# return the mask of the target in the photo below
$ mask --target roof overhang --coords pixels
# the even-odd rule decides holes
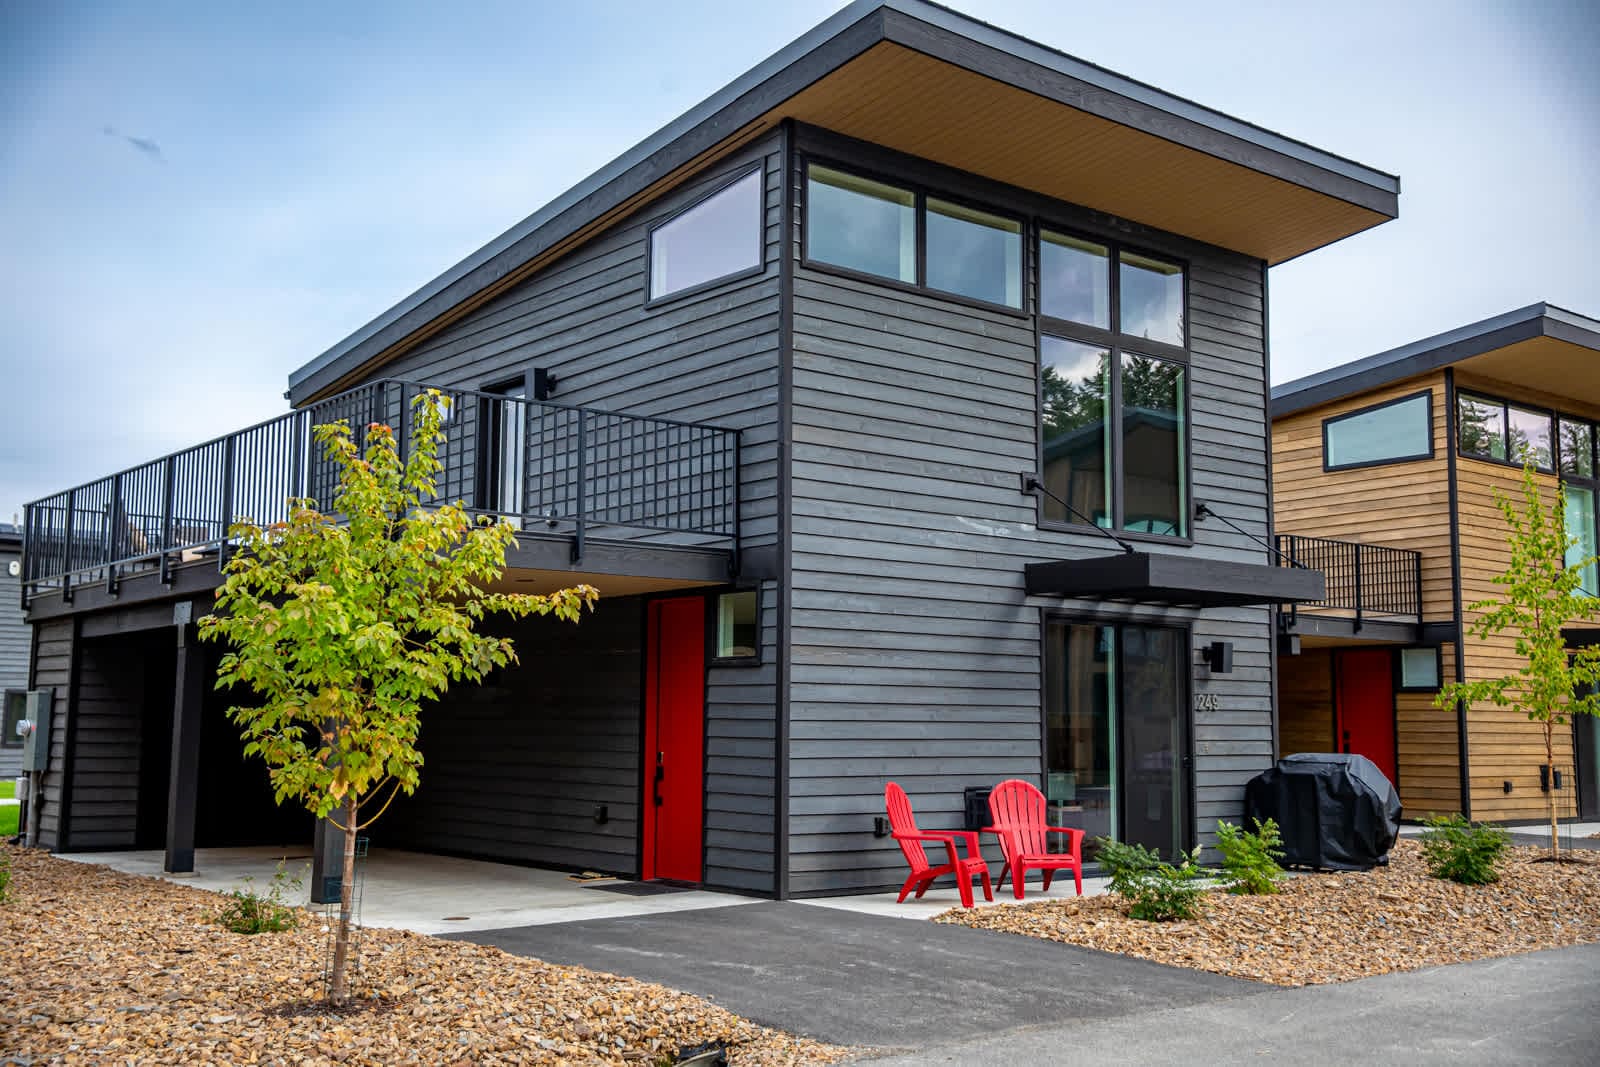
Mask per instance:
[[[1208,560],[1187,556],[1131,552],[1103,557],[1027,564],[1024,571],[1028,595],[1052,595],[1081,599],[1120,599],[1138,602],[1205,608],[1316,601],[1326,596],[1323,572],[1308,569]]]
[[[691,174],[731,153],[790,118],[1119,217],[1278,263],[1397,217],[1399,181],[1394,177],[1192,103],[922,0],[858,0],[665,127],[290,376],[290,399],[297,405],[349,384],[642,206]]]
[[[1547,304],[1539,303],[1280,385],[1272,389],[1271,416],[1276,419],[1447,367],[1600,407],[1600,321]]]

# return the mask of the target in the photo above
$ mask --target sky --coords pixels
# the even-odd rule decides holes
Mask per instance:
[[[187,4],[0,1],[0,359],[10,401],[0,425],[0,522],[28,501],[283,412],[287,374],[844,5],[834,0],[723,0],[526,2]],[[1542,300],[1600,317],[1600,3],[1590,0],[1292,3],[961,0],[954,6],[994,24],[1245,120],[1402,177],[1400,219],[1271,270],[1272,380],[1276,383]]]

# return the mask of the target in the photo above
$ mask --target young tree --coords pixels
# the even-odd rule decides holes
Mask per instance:
[[[547,595],[494,593],[485,588],[501,575],[514,532],[508,523],[473,518],[458,505],[423,506],[433,499],[446,398],[431,390],[413,401],[413,433],[403,461],[392,428],[376,423],[367,427],[363,450],[344,421],[314,427],[314,436],[340,471],[332,514],[321,513],[312,499],[291,500],[288,521],[264,527],[244,519],[229,531],[238,547],[217,595],[216,612],[200,620],[200,635],[229,645],[219,668],[218,689],[243,684],[257,700],[228,709],[242,730],[246,755],[259,755],[268,766],[277,801],[296,800],[319,818],[330,817],[344,833],[343,877],[329,998],[335,1004],[348,1000],[347,971],[357,833],[373,822],[397,793],[414,793],[423,759],[416,746],[422,709],[458,680],[472,682],[516,660],[512,639],[477,633],[477,625],[491,612],[520,617],[551,614],[574,623],[599,594],[584,584]],[[386,788],[387,796],[375,814],[363,815]]]
[[[1581,590],[1582,575],[1594,557],[1572,560],[1568,550],[1578,542],[1565,528],[1565,494],[1558,485],[1554,506],[1545,508],[1531,458],[1523,473],[1523,506],[1497,491],[1494,495],[1509,528],[1510,565],[1492,581],[1505,589],[1500,597],[1473,603],[1470,610],[1482,613],[1469,628],[1480,641],[1506,632],[1514,636],[1516,653],[1525,661],[1515,672],[1501,677],[1444,685],[1434,703],[1444,709],[1460,701],[1516,708],[1543,726],[1546,766],[1552,787],[1548,794],[1552,855],[1559,857],[1558,816],[1554,786],[1554,730],[1576,714],[1600,714],[1600,697],[1594,690],[1600,679],[1600,646],[1568,650],[1561,630],[1568,624],[1600,614],[1600,601]]]

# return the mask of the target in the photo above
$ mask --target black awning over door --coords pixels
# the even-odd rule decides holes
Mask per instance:
[[[1084,599],[1115,599],[1206,608],[1280,603],[1318,601],[1325,596],[1324,576],[1319,570],[1210,560],[1189,556],[1134,552],[1084,559],[1034,563],[1025,565],[1026,590],[1029,595],[1053,595]]]

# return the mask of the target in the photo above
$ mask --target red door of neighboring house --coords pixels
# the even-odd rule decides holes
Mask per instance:
[[[1396,747],[1392,650],[1387,649],[1341,651],[1337,656],[1337,751],[1364,755],[1382,770],[1391,783],[1396,783]]]
[[[648,606],[645,703],[645,761],[642,878],[664,878],[695,882],[702,878],[705,639],[703,597],[690,597],[652,601]]]

